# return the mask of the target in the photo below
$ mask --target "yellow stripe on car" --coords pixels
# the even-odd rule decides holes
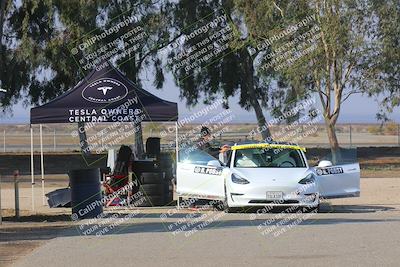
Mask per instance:
[[[305,147],[301,147],[297,145],[293,145],[277,144],[271,144],[264,143],[260,144],[254,144],[236,145],[231,147],[232,150],[248,149],[257,148],[267,148],[286,149],[290,149],[301,150],[304,152],[306,152],[306,148]]]

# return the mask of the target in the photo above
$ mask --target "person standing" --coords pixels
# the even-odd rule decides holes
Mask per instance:
[[[218,149],[214,149],[211,145],[211,142],[213,138],[211,132],[209,128],[205,126],[204,126],[201,128],[200,137],[196,144],[198,149],[199,149],[207,153],[216,158],[218,158],[219,151]]]

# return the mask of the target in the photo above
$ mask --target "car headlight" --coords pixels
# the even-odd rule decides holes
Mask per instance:
[[[242,184],[249,184],[250,182],[244,178],[239,176],[238,174],[234,174],[234,172],[231,176],[231,179],[233,183]]]
[[[309,174],[304,178],[302,179],[297,183],[302,184],[310,184],[315,182],[315,177],[313,173],[311,173]]]

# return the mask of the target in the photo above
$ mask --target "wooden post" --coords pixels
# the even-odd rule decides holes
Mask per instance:
[[[34,200],[34,187],[35,183],[34,176],[34,159],[33,142],[33,130],[32,125],[30,129],[31,141],[31,197],[32,211],[36,210],[35,209]]]
[[[44,171],[44,163],[43,146],[43,135],[42,124],[40,124],[40,148],[41,158],[40,156],[41,164],[41,176],[42,194],[42,201],[43,207],[45,204],[45,188]]]
[[[19,172],[20,171],[16,170],[14,172],[14,187],[15,205],[15,217],[18,219],[20,217],[19,206],[19,179],[18,181],[19,176]]]
[[[350,123],[349,128],[350,132],[349,130],[350,136],[349,135],[350,138],[350,147],[352,147],[352,126]]]
[[[53,134],[53,150],[56,151],[56,129],[54,129]]]
[[[400,124],[398,124],[398,144],[400,147]]]
[[[1,198],[1,173],[0,175],[0,226],[2,223],[2,213]]]

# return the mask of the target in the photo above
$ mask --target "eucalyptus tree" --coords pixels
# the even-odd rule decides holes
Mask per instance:
[[[228,0],[218,1],[196,0],[183,0],[173,3],[171,22],[171,30],[172,34],[170,42],[176,41],[178,45],[169,50],[168,57],[170,62],[186,53],[186,60],[191,56],[201,52],[206,43],[218,51],[222,46],[226,45],[222,52],[207,59],[207,52],[197,59],[190,62],[178,64],[167,65],[174,75],[176,84],[180,89],[180,95],[190,107],[197,105],[202,98],[206,105],[212,103],[216,98],[223,97],[225,108],[229,108],[229,97],[239,95],[239,105],[246,110],[254,110],[263,139],[270,139],[271,135],[263,109],[268,108],[270,80],[260,79],[257,75],[254,63],[254,59],[247,48],[247,38],[243,30],[243,23],[237,13],[233,1]],[[219,33],[229,26],[230,30],[221,34]],[[214,21],[219,25],[215,27],[211,26]],[[225,17],[224,21],[220,21],[221,17]],[[225,41],[225,44],[221,44],[221,40]]]
[[[119,48],[118,53],[103,58],[118,66],[135,83],[140,85],[141,81],[140,74],[152,64],[155,70],[154,83],[157,88],[161,88],[165,78],[160,73],[161,64],[156,53],[159,41],[168,39],[166,28],[168,24],[162,14],[169,2],[144,0],[134,2],[114,0],[113,1],[101,0],[90,1],[34,0],[19,1],[3,0],[0,7],[1,37],[0,62],[2,66],[0,72],[0,86],[7,90],[6,96],[3,100],[4,107],[8,107],[24,98],[26,104],[40,104],[52,99],[71,88],[81,80],[98,62],[99,57],[95,57],[89,65],[86,60],[93,52],[111,43]],[[139,42],[132,48],[127,51],[125,42],[118,42],[124,34],[140,24],[146,32],[146,41]],[[74,49],[78,45],[86,42],[95,35],[108,30],[114,26],[114,34],[109,34],[104,38],[98,39],[83,49],[79,49],[79,55]],[[143,148],[140,129],[137,139],[139,153]],[[115,26],[128,20],[129,24],[125,27],[120,27],[116,30]],[[85,139],[84,133],[80,138]]]
[[[259,67],[260,74],[268,77],[275,72],[275,79],[283,82],[277,85],[277,90],[281,95],[285,90],[294,91],[301,98],[308,97],[315,94],[319,97],[331,149],[334,155],[339,148],[339,144],[335,129],[341,110],[342,104],[353,94],[362,93],[370,96],[390,92],[392,97],[385,100],[391,106],[398,104],[399,82],[398,78],[399,60],[399,32],[398,28],[399,18],[399,1],[338,0],[288,1],[258,0],[235,0],[236,6],[242,15],[253,43],[262,47],[268,47],[272,52],[260,58],[261,63]],[[287,98],[281,98],[281,104],[285,105]],[[279,61],[276,56],[283,56],[283,60]],[[304,19],[308,23],[301,23]],[[286,51],[280,52],[286,47]]]

